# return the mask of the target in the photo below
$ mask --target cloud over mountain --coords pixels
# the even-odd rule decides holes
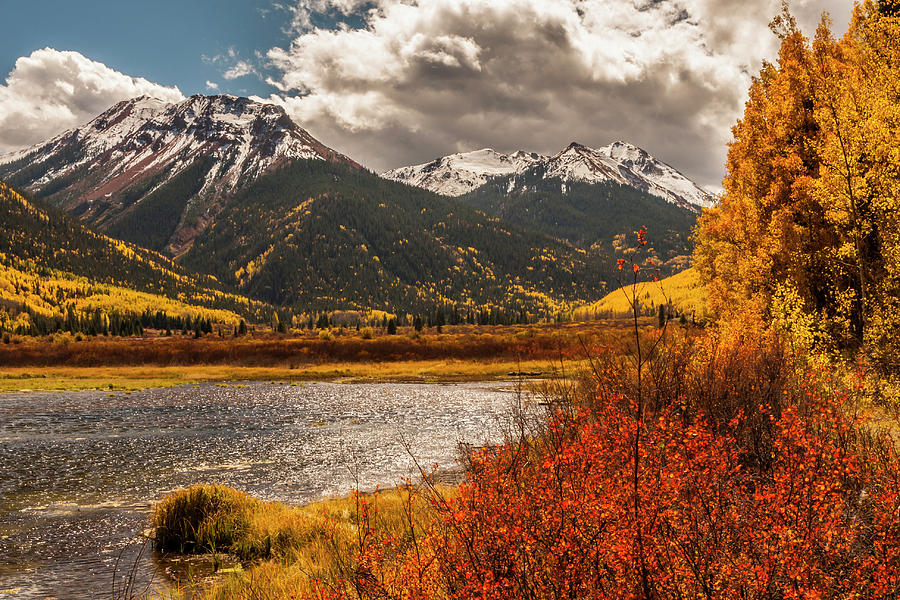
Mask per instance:
[[[766,26],[780,8],[779,0],[373,0],[296,0],[274,4],[293,40],[288,45],[241,56],[234,47],[202,62],[217,66],[219,77],[199,77],[191,93],[267,75],[275,93],[265,100],[283,105],[299,124],[330,145],[378,171],[490,145],[507,152],[523,147],[550,154],[573,139],[596,147],[624,138],[669,162],[703,185],[716,186],[720,183],[729,131],[741,112],[749,82],[763,58],[774,60],[778,42]],[[147,94],[170,102],[182,99],[182,91],[117,71],[78,53],[45,48],[19,58],[0,91],[0,153],[31,145],[86,122],[120,100]],[[806,32],[812,32],[823,9],[836,16],[835,32],[844,32],[852,0],[794,0],[791,7]]]
[[[741,111],[749,82],[763,58],[773,58],[778,44],[766,25],[781,7],[778,0],[743,2],[732,0],[429,0],[303,0],[293,6],[293,25],[298,32],[288,48],[271,48],[267,57],[281,74],[271,81],[282,93],[272,97],[314,133],[377,169],[424,161],[439,155],[500,143],[503,151],[525,146],[547,152],[575,137],[591,145],[626,138],[669,160],[706,185],[719,183],[731,126]],[[850,1],[795,2],[794,10],[807,32],[814,28],[820,9],[832,9],[840,18],[849,13]],[[325,12],[354,18],[335,28],[314,28],[311,14]]]
[[[30,145],[51,137],[68,128],[80,125],[102,112],[118,101],[144,95],[152,96],[170,102],[182,100],[184,96],[177,87],[166,87],[141,78],[131,77],[73,51],[59,51],[48,47],[18,58],[4,85],[0,85],[0,153]]]

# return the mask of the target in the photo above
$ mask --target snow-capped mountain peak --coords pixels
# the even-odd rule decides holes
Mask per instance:
[[[26,160],[32,172],[39,165],[47,165],[41,176],[28,184],[32,188],[38,188],[66,173],[83,168],[90,172],[103,171],[101,178],[114,189],[106,189],[107,193],[145,176],[164,172],[167,180],[201,157],[211,157],[218,165],[210,173],[203,189],[233,188],[248,177],[255,177],[280,160],[292,158],[347,159],[328,149],[292,121],[281,107],[227,95],[213,96],[195,95],[181,102],[172,104],[144,96],[118,103],[85,125],[65,132],[50,140],[34,147],[0,157],[0,166]],[[70,160],[59,160],[62,154],[69,156]]]
[[[213,218],[221,206],[221,198],[289,160],[298,159],[332,160],[360,166],[348,158],[326,147],[290,119],[283,107],[228,95],[208,96],[196,95],[177,103],[168,103],[146,96],[119,102],[85,125],[65,132],[48,141],[24,150],[0,157],[0,177],[18,180],[22,186],[99,226],[116,222],[151,195],[178,180],[179,193],[186,194],[182,220],[166,247],[176,254],[183,251]]]
[[[531,152],[519,151],[509,155],[501,153],[489,148],[454,154],[436,159],[428,163],[400,168],[384,173],[385,178],[403,182],[449,196],[460,196],[485,184],[490,178],[520,173],[535,165],[543,162],[547,157]]]
[[[618,173],[617,165],[608,160],[605,154],[576,142],[571,142],[566,148],[547,161],[544,178],[561,178],[564,182],[573,181],[580,181],[592,183],[602,181],[613,181],[624,184],[628,182]]]
[[[496,177],[520,174],[527,170],[538,169],[543,179],[560,179],[564,189],[567,182],[574,181],[593,183],[608,181],[631,186],[694,211],[713,203],[713,197],[670,165],[658,160],[643,149],[623,141],[617,141],[603,147],[595,149],[574,141],[552,157],[520,150],[509,156],[489,149],[446,156],[425,164],[399,168],[383,173],[384,177],[424,188],[444,195],[460,196],[476,189]],[[514,178],[510,183],[510,192],[514,191],[517,185]]]

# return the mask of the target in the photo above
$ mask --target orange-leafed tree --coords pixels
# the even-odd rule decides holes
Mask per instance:
[[[735,306],[765,310],[776,291],[777,283],[789,280],[802,289],[811,287],[810,278],[816,270],[816,239],[823,223],[823,216],[811,197],[820,163],[816,140],[818,131],[813,102],[815,82],[810,75],[811,59],[807,41],[789,15],[772,23],[783,40],[777,64],[765,64],[751,86],[744,116],[733,129],[734,138],[729,147],[725,192],[718,207],[704,213],[698,227],[695,263],[712,288],[711,302],[715,311],[722,313]]]
[[[803,36],[787,10],[773,22],[773,30],[782,38],[777,64],[766,64],[752,83],[743,118],[737,123],[729,150],[722,202],[701,217],[696,234],[695,264],[710,287],[712,308],[721,314],[754,310],[768,318],[776,318],[808,342],[838,350],[862,347],[886,367],[885,358],[896,350],[887,333],[900,325],[900,222],[898,218],[900,183],[900,139],[900,20],[889,6],[868,1],[855,7],[849,31],[839,40],[832,35],[825,15],[812,42]]]

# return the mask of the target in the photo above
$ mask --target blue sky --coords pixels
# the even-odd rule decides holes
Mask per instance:
[[[176,86],[186,95],[207,92],[206,80],[218,83],[221,91],[238,95],[268,95],[274,89],[252,74],[229,81],[222,74],[238,60],[251,61],[260,68],[255,52],[265,53],[269,48],[288,45],[291,37],[286,30],[291,21],[287,10],[275,8],[273,0],[159,0],[153,1],[41,0],[23,1],[4,2],[4,18],[8,24],[26,24],[22,26],[5,27],[0,40],[0,79],[12,70],[16,59],[45,47],[76,51],[121,72],[142,77],[167,86]],[[222,57],[219,61],[209,62],[216,56]],[[227,56],[230,48],[236,56]]]

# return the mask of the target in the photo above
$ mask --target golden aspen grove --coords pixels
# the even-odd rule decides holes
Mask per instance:
[[[900,24],[895,3],[866,2],[855,7],[848,33],[836,40],[825,17],[812,40],[805,38],[787,11],[771,25],[782,41],[778,64],[766,64],[753,83],[743,119],[736,126],[728,157],[725,191],[719,205],[703,214],[696,232],[695,265],[709,287],[709,301],[714,312],[725,317],[751,312],[779,323],[812,349],[852,357],[858,352],[886,373],[896,369],[900,346],[895,332],[900,322],[900,201],[897,194],[900,183]]]

